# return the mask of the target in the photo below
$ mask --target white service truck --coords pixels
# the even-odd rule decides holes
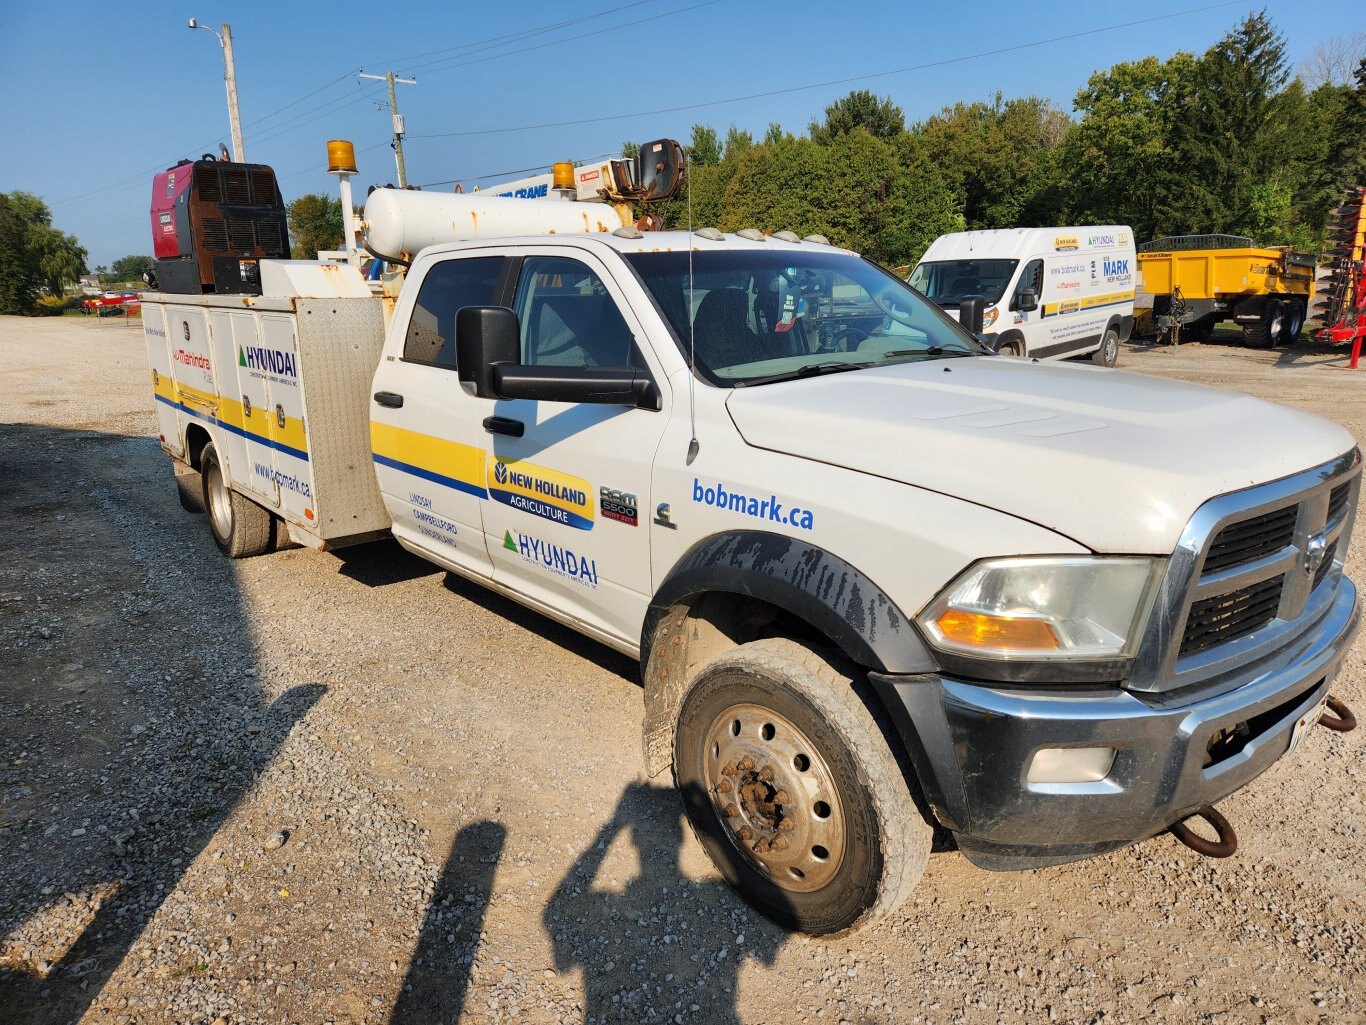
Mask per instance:
[[[957,319],[966,300],[976,296],[982,299],[982,338],[1000,354],[1043,359],[1064,359],[1091,354],[1094,363],[1111,368],[1117,363],[1120,342],[1127,341],[1132,331],[1136,273],[1136,253],[1131,229],[1123,224],[1053,228],[1020,228],[959,232],[941,236],[930,245],[909,278],[910,284]]]
[[[378,190],[364,211],[371,249],[412,261],[377,297],[352,267],[262,260],[260,295],[147,295],[142,306],[162,443],[187,491],[202,496],[215,542],[230,556],[258,555],[286,538],[322,550],[391,534],[406,549],[640,660],[645,695],[644,760],[651,775],[672,771],[694,830],[727,881],[783,926],[826,935],[858,927],[901,905],[921,877],[938,823],[972,862],[996,870],[1055,864],[1123,847],[1173,828],[1192,845],[1225,855],[1236,841],[1212,806],[1292,752],[1315,722],[1350,728],[1350,712],[1328,694],[1359,622],[1356,589],[1342,572],[1360,490],[1361,454],[1340,425],[1243,395],[1101,369],[1000,358],[904,282],[856,254],[819,242],[702,230],[640,233],[605,206]],[[1218,826],[1217,842],[1196,836],[1183,821],[1198,814]],[[479,234],[492,220],[521,234]]]

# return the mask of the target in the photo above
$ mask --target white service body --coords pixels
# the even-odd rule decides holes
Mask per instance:
[[[942,235],[929,246],[910,277],[911,284],[957,319],[959,297],[977,293],[984,298],[983,334],[995,337],[1002,353],[1041,359],[1065,359],[1099,351],[1112,331],[1115,342],[1127,340],[1131,331],[1136,277],[1136,252],[1131,228],[1121,225],[967,231]],[[1034,304],[1021,300],[1023,290],[1034,290]]]

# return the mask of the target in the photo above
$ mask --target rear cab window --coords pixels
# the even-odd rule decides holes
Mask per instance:
[[[485,306],[493,304],[506,257],[490,256],[447,260],[433,266],[423,279],[405,337],[402,357],[405,361],[452,369],[456,367],[455,322],[458,310],[470,306]]]

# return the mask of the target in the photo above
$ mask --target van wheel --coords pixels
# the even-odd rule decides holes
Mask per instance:
[[[1010,341],[1001,344],[997,350],[997,355],[1019,357],[1023,355],[1023,348],[1022,343],[1018,342]]]
[[[204,503],[212,536],[219,549],[230,558],[244,558],[259,555],[268,550],[271,540],[271,516],[267,511],[229,488],[215,446],[211,443],[204,447],[201,458],[201,475],[203,483]]]
[[[760,912],[786,928],[821,936],[859,928],[902,905],[917,884],[930,853],[932,829],[920,813],[875,715],[859,696],[859,674],[794,641],[778,638],[751,642],[723,654],[702,668],[682,701],[675,736],[673,770],[693,830],[726,881]]]
[[[1106,329],[1101,341],[1099,348],[1092,353],[1092,361],[1097,365],[1105,367],[1114,367],[1117,362],[1119,347],[1118,333],[1111,327]]]

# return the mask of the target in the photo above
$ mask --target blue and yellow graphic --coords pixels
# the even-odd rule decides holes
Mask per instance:
[[[564,525],[590,531],[594,524],[594,500],[590,484],[581,478],[520,460],[504,460],[490,455],[487,462],[486,486],[490,498],[521,511]]]

